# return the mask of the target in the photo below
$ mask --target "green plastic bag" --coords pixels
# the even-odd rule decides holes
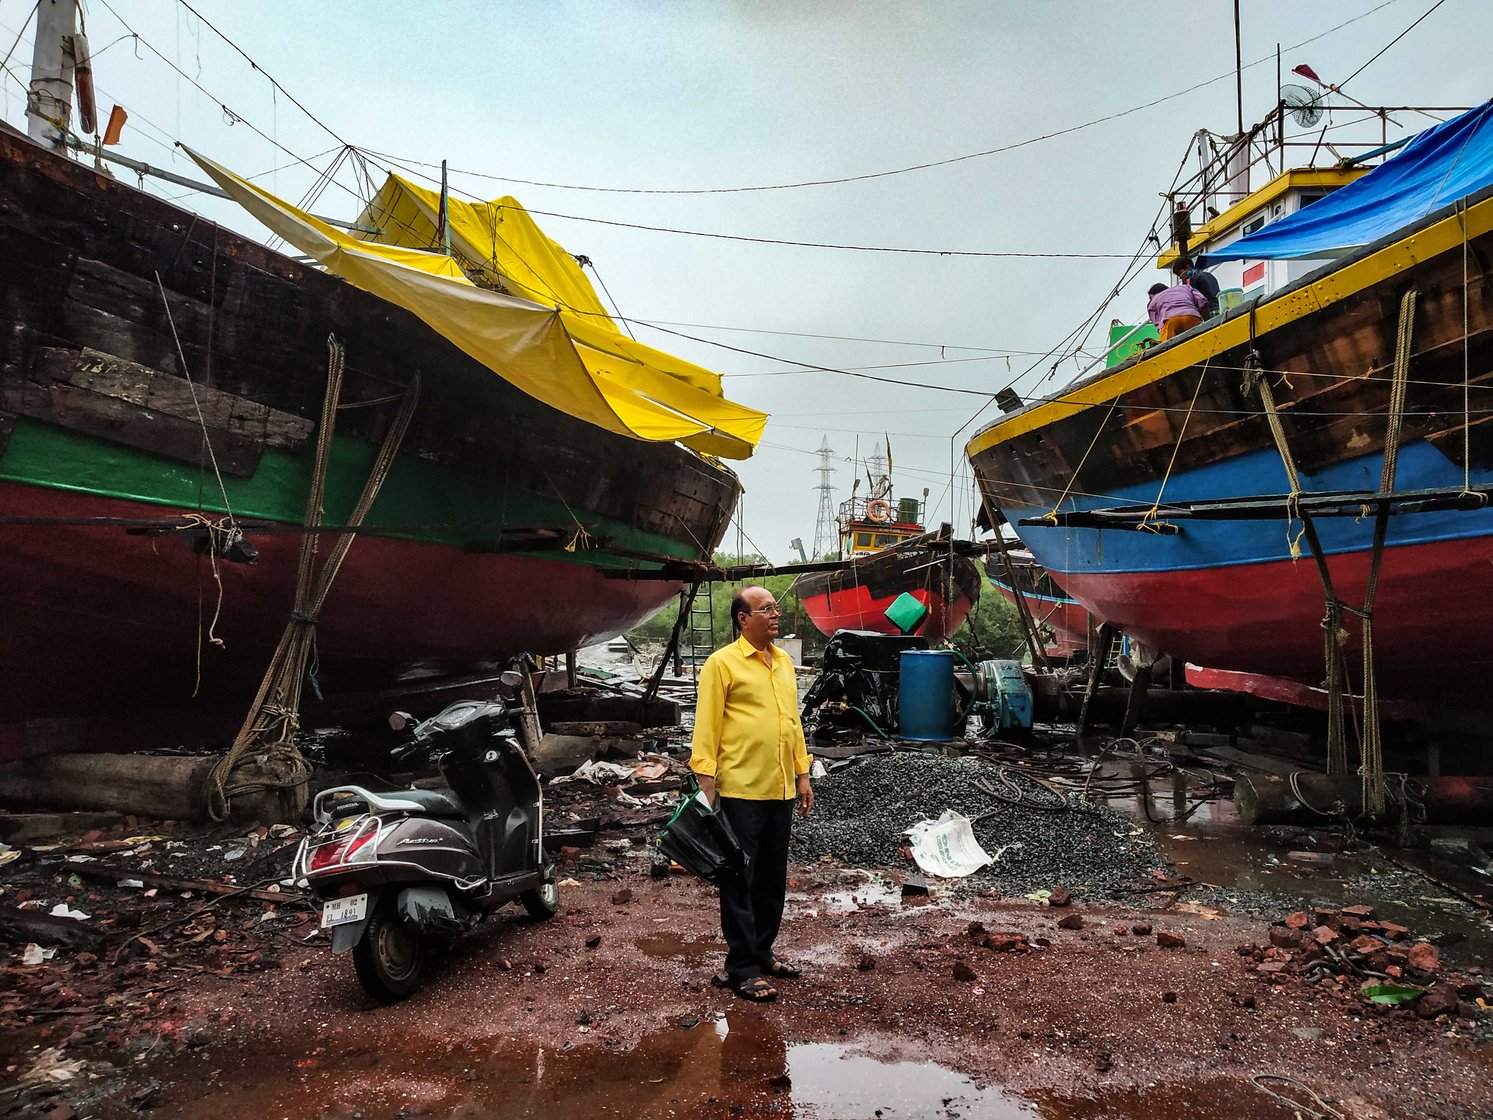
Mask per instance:
[[[694,786],[678,804],[657,842],[658,851],[707,883],[718,885],[726,875],[744,873],[748,861],[723,812],[709,804],[702,791]]]

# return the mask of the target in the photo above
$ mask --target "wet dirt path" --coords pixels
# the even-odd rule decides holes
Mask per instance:
[[[1139,1118],[1143,1117],[1290,1118],[1291,1111],[1250,1083],[1255,1074],[1289,1075],[1353,1118],[1481,1116],[1490,1067],[1486,1051],[1412,1016],[1380,1016],[1310,987],[1271,985],[1249,971],[1235,945],[1263,937],[1264,922],[1244,917],[1077,906],[1082,929],[1057,929],[1058,913],[1033,902],[971,898],[910,908],[877,882],[819,867],[797,870],[784,943],[811,968],[770,1007],[748,1006],[707,983],[719,951],[712,895],[692,880],[650,881],[641,873],[566,887],[561,917],[547,924],[501,919],[455,947],[427,988],[402,1006],[376,1007],[360,993],[347,962],[310,947],[285,959],[285,970],[196,992],[187,1008],[194,1046],[158,1051],[135,1064],[131,1085],[156,1084],[151,1116],[237,1116],[385,1120],[408,1116],[613,1118],[683,1116]],[[970,921],[1024,934],[1036,948],[1026,953],[994,953],[969,936]],[[1186,947],[1167,950],[1131,929],[1142,922],[1182,935]],[[104,1102],[94,1115],[131,1115]]]

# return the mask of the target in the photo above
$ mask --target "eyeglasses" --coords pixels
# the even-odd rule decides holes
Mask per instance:
[[[780,616],[782,613],[782,608],[776,605],[749,610],[744,613],[755,614],[761,614],[771,616]]]

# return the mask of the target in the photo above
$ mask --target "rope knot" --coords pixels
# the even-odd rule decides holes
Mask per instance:
[[[289,617],[291,622],[296,623],[300,623],[313,626],[317,624],[319,618],[316,614],[304,612],[297,610],[291,610]]]

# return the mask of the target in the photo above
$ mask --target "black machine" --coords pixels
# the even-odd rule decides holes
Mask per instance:
[[[487,915],[514,899],[538,920],[552,917],[558,906],[556,871],[544,848],[542,795],[539,782],[516,736],[522,702],[513,700],[461,701],[413,727],[411,742],[393,752],[396,759],[433,761],[448,788],[375,793],[359,786],[335,787],[319,793],[312,806],[313,827],[295,855],[293,875],[323,902],[321,925],[331,933],[333,953],[353,951],[356,974],[366,990],[383,1003],[410,996],[422,984],[431,945],[469,930]],[[505,689],[516,690],[523,678],[517,673],[503,674]],[[390,722],[399,731],[413,721],[399,713]]]
[[[899,725],[898,701],[901,653],[905,650],[928,650],[929,644],[925,637],[840,629],[832,636],[823,653],[819,674],[804,696],[803,717],[813,721],[815,738],[823,741],[843,732],[871,732],[887,736],[895,735]]]

